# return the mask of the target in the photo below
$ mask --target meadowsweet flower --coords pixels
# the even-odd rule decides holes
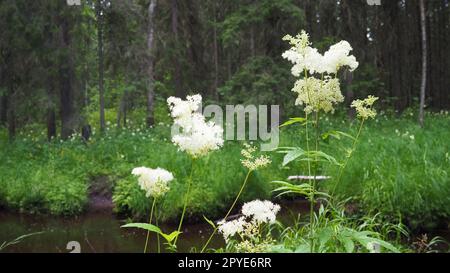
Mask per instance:
[[[344,101],[344,98],[341,92],[340,88],[340,84],[338,79],[327,76],[323,80],[312,77],[305,79],[301,79],[297,80],[292,90],[298,94],[298,96],[295,102],[296,105],[304,105],[304,111],[308,113],[315,111],[317,112],[321,110],[325,112],[334,112],[334,105]]]
[[[370,118],[374,119],[376,115],[376,111],[372,108],[374,102],[378,100],[378,97],[376,97],[369,95],[366,99],[362,100],[355,100],[351,103],[351,107],[355,108],[357,113],[357,116],[363,119],[364,120]]]
[[[237,219],[230,221],[221,221],[217,224],[219,225],[218,230],[223,236],[226,242],[228,242],[230,238],[234,236],[235,234],[243,232],[244,228],[246,224],[245,217],[241,217]]]
[[[202,97],[198,94],[186,97],[186,100],[182,100],[181,98],[173,97],[169,97],[167,100],[171,113],[172,118],[174,119],[174,123],[180,126],[186,130],[190,130],[193,122],[192,120],[194,117],[194,113],[198,111],[202,102]]]
[[[250,202],[245,203],[242,208],[242,214],[248,217],[252,217],[252,218],[259,223],[274,223],[276,219],[276,215],[280,209],[280,206],[269,201],[254,200]]]
[[[321,73],[336,74],[339,69],[343,67],[348,67],[350,71],[354,71],[358,66],[359,64],[356,60],[355,56],[349,55],[352,48],[347,41],[341,41],[331,46],[323,55],[318,52],[316,48],[312,48],[309,40],[309,36],[303,29],[302,32],[294,37],[287,35],[282,39],[290,42],[291,48],[283,53],[282,57],[290,61],[293,65],[291,72],[294,76],[298,77],[306,70],[312,74],[316,73],[323,74]]]
[[[280,209],[280,206],[267,201],[254,200],[243,205],[241,211],[243,215],[237,219],[229,221],[222,220],[218,224],[218,230],[223,236],[227,244],[231,238],[237,234],[243,241],[240,243],[247,241],[252,245],[255,240],[260,243],[256,244],[262,246],[261,241],[260,226],[265,223],[271,224],[275,222],[276,215]],[[248,248],[245,248],[244,252],[249,252]],[[271,239],[269,237],[268,243]]]
[[[336,74],[339,69],[346,66],[349,67],[349,71],[354,71],[358,66],[359,64],[354,56],[349,54],[352,49],[351,45],[346,41],[341,41],[329,47],[329,50],[324,53],[323,58],[323,63],[324,69],[327,73],[332,74]]]
[[[187,100],[182,100],[179,98],[169,97],[167,101],[175,124],[181,127],[182,132],[173,136],[172,137],[172,142],[179,147],[180,151],[185,151],[193,157],[197,157],[205,155],[210,151],[219,149],[223,144],[223,129],[211,121],[207,122],[202,114],[197,112],[201,104],[202,98],[199,94],[192,96],[187,96]]]
[[[275,241],[270,238],[265,240],[264,241],[255,243],[249,240],[245,240],[241,242],[236,245],[236,252],[241,253],[256,253],[267,252],[269,248],[274,242]]]
[[[168,183],[174,179],[173,174],[164,169],[160,168],[153,169],[145,167],[137,167],[132,170],[132,174],[138,177],[138,182],[141,189],[145,191],[147,198],[151,196],[155,198],[162,196],[170,189]]]
[[[323,56],[314,48],[310,47],[309,36],[303,29],[301,33],[294,37],[287,35],[282,39],[288,41],[292,47],[288,50],[283,53],[282,56],[293,64],[291,71],[292,74],[297,77],[301,75],[306,69],[311,73],[321,73],[325,72],[324,69]]]
[[[270,164],[271,162],[270,158],[268,156],[264,155],[260,155],[259,157],[255,157],[254,153],[256,152],[256,148],[246,143],[244,143],[244,148],[241,152],[241,155],[245,158],[240,160],[243,166],[253,171],[266,166]]]

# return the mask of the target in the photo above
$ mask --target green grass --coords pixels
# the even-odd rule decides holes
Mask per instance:
[[[170,128],[166,125],[160,125],[148,130],[139,127],[129,130],[120,130],[110,129],[104,137],[95,136],[87,146],[77,138],[64,142],[47,143],[42,136],[22,136],[13,143],[8,143],[4,136],[1,145],[1,156],[5,159],[0,167],[0,204],[6,207],[34,212],[47,212],[67,215],[80,213],[86,207],[89,183],[96,177],[107,176],[114,184],[113,198],[117,212],[129,212],[140,218],[148,213],[151,202],[138,187],[136,178],[131,175],[131,170],[137,166],[162,167],[174,173],[175,179],[171,184],[171,190],[166,196],[162,205],[162,216],[164,220],[175,220],[181,212],[184,194],[191,165],[190,158],[170,143]],[[204,215],[210,217],[215,216],[224,211],[237,193],[246,173],[240,162],[241,144],[230,141],[223,149],[197,161],[195,165],[193,187],[191,201],[187,214],[191,220],[200,218]],[[279,172],[263,171],[253,175],[250,180],[248,189],[243,196],[244,200],[269,197],[270,187],[266,181],[274,180]]]
[[[161,204],[162,220],[175,221],[181,212],[187,179],[191,166],[190,159],[170,143],[170,128],[166,125],[160,125],[148,130],[131,124],[133,129],[116,130],[112,125],[103,137],[96,134],[87,146],[77,138],[64,142],[56,141],[48,144],[40,128],[26,129],[14,143],[7,143],[5,130],[0,131],[0,154],[2,161],[0,168],[0,205],[25,211],[36,211],[67,215],[80,213],[86,208],[89,184],[92,179],[106,175],[114,184],[113,198],[117,212],[129,212],[138,217],[143,217],[148,213],[151,202],[138,187],[136,179],[131,175],[131,170],[137,166],[162,167],[174,173],[175,179],[171,185],[171,190]],[[337,194],[343,197],[352,197],[360,209],[366,214],[381,212],[386,218],[396,221],[400,218],[412,226],[423,225],[432,226],[442,220],[448,220],[450,213],[450,158],[449,154],[450,116],[446,114],[428,114],[425,129],[418,127],[414,116],[406,112],[401,118],[395,118],[391,115],[380,115],[376,120],[368,121],[356,150],[337,188]],[[245,170],[240,163],[241,142],[227,142],[223,148],[196,162],[191,201],[187,211],[187,221],[199,220],[204,215],[210,218],[219,218],[232,202],[245,176]],[[284,180],[288,175],[307,174],[305,164],[298,164],[284,169],[280,167],[281,155],[272,153],[274,161],[269,168],[254,173],[241,201],[257,198],[269,198],[273,187],[269,182],[273,180]],[[321,120],[322,133],[332,129],[355,132],[358,124],[350,121],[338,113],[335,117]],[[298,145],[303,147],[304,131],[302,127],[295,125],[282,130],[280,146]],[[345,139],[321,141],[321,149],[342,161],[351,141]],[[324,165],[320,173],[336,177],[336,168]],[[320,182],[323,188],[330,189],[334,182]]]
[[[379,212],[388,220],[394,222],[403,221],[413,228],[418,227],[432,228],[441,223],[447,223],[450,216],[450,157],[449,153],[450,135],[450,116],[446,113],[428,113],[425,128],[421,128],[417,125],[416,116],[413,112],[407,111],[399,118],[382,113],[374,120],[366,121],[355,152],[350,160],[336,189],[336,194],[343,199],[351,197],[358,206],[362,214],[373,215]],[[351,146],[351,139],[341,138],[340,140],[331,139],[327,142],[321,141],[321,149],[327,153],[336,157],[337,161],[344,162],[346,152]],[[322,121],[322,132],[329,130],[339,130],[347,132],[349,127],[352,135],[356,136],[358,122],[348,122],[338,114],[332,119]],[[283,133],[287,146],[302,142],[305,134],[299,130],[305,131],[301,127],[297,127],[297,133],[291,129]],[[337,167],[324,166],[321,173],[337,178]],[[329,191],[334,188],[335,178],[325,182],[319,182],[322,188]],[[299,167],[300,172],[308,173],[304,165]],[[305,147],[303,142],[300,147]]]
[[[338,192],[346,196],[356,196],[362,207],[366,211],[380,212],[391,219],[402,217],[412,228],[419,225],[431,228],[443,219],[448,221],[450,214],[450,160],[449,156],[450,132],[450,116],[433,116],[429,115],[425,128],[421,129],[414,118],[403,118],[399,120],[381,118],[381,121],[373,123],[366,128],[357,151],[349,164],[343,180]]]

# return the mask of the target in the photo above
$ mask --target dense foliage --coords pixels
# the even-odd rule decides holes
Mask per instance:
[[[106,176],[115,184],[113,199],[118,212],[130,212],[139,217],[145,217],[151,204],[131,174],[131,169],[136,166],[164,167],[173,171],[175,179],[173,188],[162,205],[162,218],[173,221],[178,215],[182,206],[177,200],[183,195],[187,175],[191,167],[187,156],[181,156],[170,142],[169,128],[163,124],[151,129],[140,128],[118,129],[112,124],[105,136],[95,135],[93,140],[86,144],[77,136],[72,141],[47,143],[41,127],[26,132],[13,144],[8,143],[6,133],[2,130],[1,155],[4,163],[0,167],[0,201],[3,206],[30,211],[49,211],[56,214],[75,214],[86,208],[89,184],[98,176]],[[394,222],[401,218],[413,226],[422,225],[431,227],[450,216],[449,181],[449,148],[446,141],[450,136],[448,130],[441,130],[449,124],[449,114],[431,114],[426,117],[430,120],[425,131],[416,125],[412,113],[406,112],[401,119],[391,119],[392,114],[382,114],[366,127],[359,149],[354,155],[354,160],[350,161],[337,192],[345,198],[352,197],[359,208],[375,213],[380,212]],[[231,203],[246,173],[240,162],[241,144],[228,142],[225,147],[199,162],[194,181],[198,186],[194,188],[192,203],[188,210],[191,219],[201,219],[203,214],[212,217],[227,209],[225,204]],[[307,170],[302,166],[280,169],[281,155],[274,157],[271,166],[254,173],[242,200],[269,197],[274,186],[268,182],[291,175],[305,174]],[[283,130],[280,146],[284,146],[301,143],[303,139],[301,129],[294,127]],[[342,150],[347,140],[330,138],[323,143],[324,149],[329,152]],[[323,121],[325,128],[340,128],[350,123],[340,116]],[[323,170],[332,175],[337,170]],[[326,189],[331,182],[324,182]]]

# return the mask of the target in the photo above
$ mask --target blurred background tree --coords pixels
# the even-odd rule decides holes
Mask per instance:
[[[315,45],[322,50],[340,39],[350,41],[361,67],[353,73],[339,75],[344,81],[343,89],[348,103],[354,98],[373,94],[382,98],[383,106],[401,112],[410,106],[418,109],[422,67],[422,44],[419,0],[383,0],[379,6],[371,6],[364,0],[253,0],[235,1],[213,0],[166,1],[160,0],[83,0],[80,6],[69,6],[63,1],[50,1],[2,0],[0,7],[0,124],[7,128],[12,140],[17,130],[32,124],[46,125],[49,140],[57,136],[65,138],[89,123],[99,128],[104,128],[105,120],[112,120],[119,126],[126,126],[131,112],[142,111],[144,118],[133,122],[152,124],[164,115],[165,99],[170,95],[183,96],[192,92],[201,93],[206,101],[222,104],[252,103],[257,104],[280,104],[283,116],[298,111],[292,102],[294,97],[290,90],[294,80],[290,73],[290,65],[280,57],[288,45],[280,39],[286,34],[295,34],[304,29],[309,32]],[[449,109],[450,63],[449,51],[450,23],[450,0],[430,0],[425,2],[427,34],[427,79],[425,104],[428,109]]]

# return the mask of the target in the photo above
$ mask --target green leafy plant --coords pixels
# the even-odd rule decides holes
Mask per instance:
[[[336,75],[341,67],[347,66],[353,71],[358,65],[354,56],[348,56],[351,47],[345,40],[333,45],[323,56],[315,49],[310,47],[309,37],[307,33],[303,31],[295,37],[287,35],[284,39],[289,41],[292,47],[282,55],[294,64],[292,71],[293,75],[299,77],[303,75],[301,79],[297,80],[293,89],[298,95],[296,103],[304,106],[305,117],[291,118],[281,126],[286,126],[301,123],[305,129],[306,147],[280,147],[277,152],[284,154],[283,166],[297,162],[301,163],[306,162],[309,182],[296,185],[282,181],[275,181],[279,186],[275,191],[284,194],[298,194],[306,196],[310,203],[309,223],[300,229],[302,236],[294,251],[323,252],[329,251],[329,242],[333,240],[333,244],[341,245],[344,252],[354,252],[357,243],[370,250],[374,244],[380,245],[391,251],[397,252],[398,250],[390,244],[378,238],[376,232],[365,230],[356,230],[345,225],[345,218],[335,218],[342,213],[339,211],[332,213],[328,216],[328,206],[332,205],[333,194],[354,151],[362,130],[364,121],[370,118],[375,118],[376,112],[371,108],[377,98],[370,96],[364,100],[355,100],[351,105],[356,109],[360,122],[359,130],[356,136],[336,130],[330,130],[325,133],[321,133],[320,122],[320,113],[334,112],[334,105],[344,100],[340,92],[339,81]],[[335,157],[320,150],[320,141],[332,137],[339,140],[343,136],[353,140],[351,148],[347,151],[344,163],[338,162]],[[317,178],[322,163],[339,167],[339,173],[334,188],[328,193],[324,193],[317,190]],[[314,209],[319,199],[326,200],[327,206],[321,205],[318,214]],[[315,131],[313,138],[310,133],[310,123]],[[320,78],[314,76],[316,72],[321,73]]]

